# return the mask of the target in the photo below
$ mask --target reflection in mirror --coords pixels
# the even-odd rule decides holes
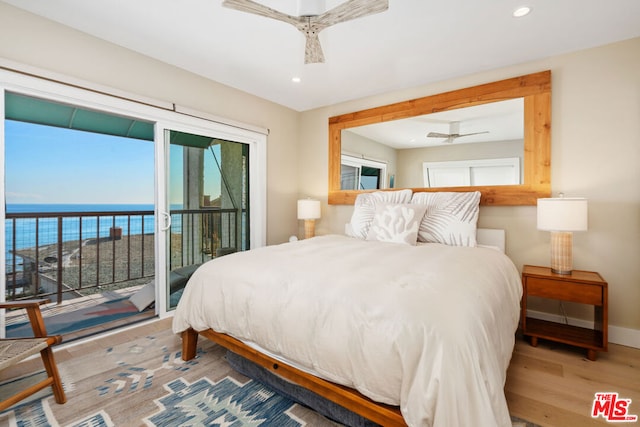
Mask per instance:
[[[518,185],[523,183],[524,135],[524,98],[507,100],[395,120],[348,128],[341,131],[341,190],[354,190],[423,187],[427,188],[487,185]]]
[[[372,190],[384,188],[389,188],[385,186],[387,173],[387,163],[383,161],[378,161],[372,160],[362,155],[356,155],[342,154],[341,159],[341,189],[352,190]]]
[[[359,193],[376,189],[409,188],[414,192],[435,191],[481,191],[481,205],[535,205],[538,198],[549,197],[551,186],[550,174],[551,152],[551,71],[543,71],[535,73],[339,115],[329,118],[328,204],[353,204]],[[395,126],[410,118],[419,118],[407,121],[417,128],[417,136],[406,135]],[[506,109],[518,107],[511,120],[508,112],[494,113],[476,107]],[[417,147],[408,145],[412,140],[435,143],[435,147]],[[364,163],[369,161],[384,165],[371,172]],[[492,121],[508,123],[500,127],[492,125]],[[356,165],[344,163],[347,156]],[[375,179],[369,180],[370,173],[375,173]],[[514,134],[509,133],[512,127],[518,131]]]

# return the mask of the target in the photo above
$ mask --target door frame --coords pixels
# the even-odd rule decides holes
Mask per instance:
[[[250,248],[256,248],[266,245],[267,204],[266,189],[267,166],[266,154],[267,130],[251,125],[240,123],[157,100],[156,106],[134,100],[141,98],[133,94],[128,96],[117,89],[81,87],[75,84],[51,80],[4,69],[0,69],[0,135],[0,220],[5,221],[5,161],[4,96],[7,91],[119,115],[133,117],[155,123],[154,147],[155,177],[154,201],[155,227],[155,269],[156,315],[162,318],[173,315],[166,308],[166,288],[157,284],[167,284],[167,257],[166,234],[160,231],[162,214],[167,205],[167,177],[168,145],[164,140],[164,129],[171,129],[201,134],[227,140],[249,144]],[[0,301],[4,301],[6,285],[6,264],[0,262]],[[0,229],[0,254],[5,252],[5,229],[3,225]],[[4,333],[4,311],[0,316],[0,335]],[[74,81],[71,77],[64,81]]]
[[[166,285],[160,296],[156,288],[156,301],[162,306],[159,313],[162,318],[167,312],[167,298],[166,286],[168,286],[168,232],[162,230],[166,225],[163,220],[169,215],[168,187],[169,183],[169,157],[170,141],[164,137],[166,131],[176,131],[225,140],[249,145],[249,233],[250,249],[266,246],[266,135],[247,130],[208,121],[187,116],[187,120],[176,121],[170,120],[156,121],[155,128],[156,165],[164,165],[156,168],[156,183],[157,187],[155,204],[156,208],[156,245],[163,245],[164,250],[156,253],[156,271],[157,283],[162,283]],[[159,272],[164,277],[159,277]]]

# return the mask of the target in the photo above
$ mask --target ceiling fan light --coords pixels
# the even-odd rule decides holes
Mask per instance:
[[[325,12],[326,9],[325,0],[298,0],[298,16],[305,17],[312,16],[316,16],[320,15]]]

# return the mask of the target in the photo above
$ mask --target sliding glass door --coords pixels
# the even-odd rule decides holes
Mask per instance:
[[[138,302],[154,315],[165,316],[175,307],[186,281],[195,268],[208,260],[235,252],[262,246],[266,243],[266,130],[213,118],[175,105],[146,99],[141,103],[124,99],[121,93],[115,96],[0,69],[0,149],[4,156],[0,165],[0,216],[4,223],[0,230],[0,251],[5,252],[5,262],[0,264],[0,300],[47,297],[59,305],[72,294],[85,292],[89,288],[97,292],[136,280],[135,286],[145,290]],[[114,213],[101,205],[89,212],[77,211],[37,212],[14,212],[7,208],[7,201],[14,204],[28,192],[21,189],[27,181],[36,181],[38,192],[48,196],[55,192],[70,203],[128,205]],[[43,139],[43,147],[31,136],[17,135],[25,126],[46,127],[47,135],[66,133],[55,146]],[[82,139],[61,158],[54,159],[54,150],[72,142],[68,133],[82,133]],[[96,166],[91,167],[79,154],[84,149]],[[0,310],[0,336],[4,333],[5,313]],[[21,176],[13,181],[6,181],[13,176],[19,160]],[[11,150],[19,149],[25,153],[15,156]],[[40,174],[46,165],[48,176]],[[94,264],[88,263],[95,252]],[[95,178],[108,178],[96,183]],[[87,190],[76,194],[79,187]]]
[[[165,129],[165,138],[168,144],[168,183],[167,194],[169,222],[165,227],[167,232],[168,269],[167,284],[167,311],[175,308],[188,279],[198,266],[211,259],[250,248],[249,198],[249,145],[191,133]]]

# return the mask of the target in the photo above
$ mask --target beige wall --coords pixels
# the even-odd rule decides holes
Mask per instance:
[[[159,100],[166,101],[222,117],[269,129],[267,157],[268,168],[267,187],[268,211],[267,242],[272,243],[283,242],[298,231],[295,207],[298,195],[297,178],[298,125],[300,113],[141,55],[23,11],[0,2],[0,57],[13,61]]]
[[[308,148],[300,151],[300,164],[314,164],[314,169],[323,173],[300,174],[300,191],[324,198],[323,217],[317,225],[318,233],[341,232],[352,211],[352,206],[326,206],[328,137],[327,120],[332,116],[548,69],[552,71],[552,187],[554,195],[561,191],[570,196],[583,196],[589,198],[589,231],[574,236],[574,268],[599,271],[609,283],[609,319],[614,328],[612,336],[630,336],[634,345],[640,347],[640,216],[640,90],[640,37],[615,44],[445,81],[440,83],[365,98],[303,113],[300,130]],[[481,208],[480,227],[507,229],[507,252],[519,269],[524,264],[548,265],[549,251],[549,233],[536,230],[536,208],[531,206],[516,207],[485,207]],[[558,304],[539,301],[532,308],[554,314],[561,314]],[[585,307],[568,306],[567,311],[571,317],[587,317]]]

